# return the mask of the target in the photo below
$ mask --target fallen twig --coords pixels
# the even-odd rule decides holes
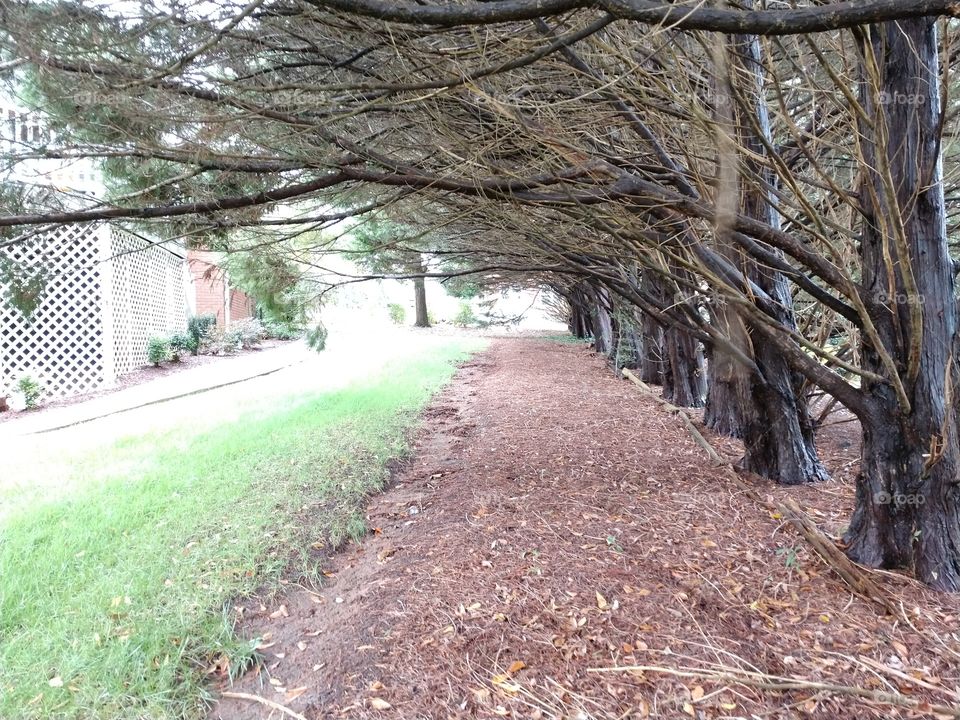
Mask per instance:
[[[255,695],[241,692],[227,691],[222,692],[223,697],[245,700],[259,703],[276,710],[298,720],[308,720],[305,716],[296,712],[291,709],[271,700]]]
[[[588,673],[627,672],[649,672],[672,675],[677,677],[711,679],[720,682],[744,685],[766,690],[811,690],[833,694],[858,697],[878,703],[913,709],[921,709],[926,713],[956,717],[960,717],[960,707],[935,704],[897,694],[858,687],[813,681],[800,678],[770,675],[762,673],[731,668],[723,670],[716,670],[692,668],[674,668],[650,665],[633,665],[605,668],[589,668]]]

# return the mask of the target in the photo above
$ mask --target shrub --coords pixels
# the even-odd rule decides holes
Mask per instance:
[[[226,334],[228,343],[235,344],[241,349],[245,347],[254,347],[260,344],[266,337],[266,332],[258,319],[254,318],[247,318],[233,322]]]
[[[477,318],[471,305],[466,302],[462,302],[458,311],[453,321],[455,325],[462,327],[476,324]]]
[[[318,323],[315,327],[307,331],[305,338],[309,347],[318,352],[324,351],[328,336],[328,331],[322,323]]]
[[[195,355],[198,354],[204,336],[208,329],[216,326],[216,316],[212,314],[205,314],[192,317],[188,320],[187,334],[192,338],[191,352]]]
[[[404,324],[406,317],[406,310],[401,304],[395,303],[390,303],[388,306],[390,320],[395,324],[400,325]]]
[[[195,345],[191,335],[184,333],[176,333],[170,337],[168,342],[170,351],[170,357],[173,362],[179,362],[183,354],[194,351]]]
[[[238,347],[238,339],[229,337],[221,328],[214,324],[210,326],[206,327],[200,339],[198,353],[206,355],[219,355],[232,353],[237,351]]]
[[[271,338],[281,340],[294,340],[304,336],[305,330],[302,326],[294,323],[282,322],[268,321],[263,323],[263,327],[266,338]]]
[[[164,361],[170,357],[170,344],[167,339],[159,337],[154,337],[149,340],[147,350],[148,360],[153,366],[158,367]]]
[[[40,382],[28,374],[24,374],[19,378],[14,387],[16,393],[23,397],[19,404],[25,409],[34,409],[40,405],[45,389]]]

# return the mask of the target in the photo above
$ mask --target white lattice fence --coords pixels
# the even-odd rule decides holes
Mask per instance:
[[[105,382],[100,261],[100,248],[95,231],[85,227],[74,226],[61,228],[2,250],[12,271],[23,277],[42,271],[43,287],[39,304],[29,317],[6,301],[8,286],[4,286],[0,295],[0,378],[7,385],[25,373],[42,381],[50,395],[73,395],[96,389]]]
[[[107,331],[112,339],[112,364],[117,377],[147,364],[147,347],[150,337],[185,331],[187,319],[187,307],[184,259],[163,247],[151,244],[148,240],[114,226],[109,229],[109,245],[112,261],[106,278],[107,294]]]
[[[0,250],[10,267],[22,278],[42,269],[43,287],[38,306],[29,317],[6,300],[10,286],[0,285],[0,385],[8,385],[25,373],[40,379],[51,396],[77,395],[113,384],[118,376],[146,364],[146,346],[150,337],[184,329],[186,321],[185,261],[179,255],[115,226],[72,226],[45,233],[26,241]]]

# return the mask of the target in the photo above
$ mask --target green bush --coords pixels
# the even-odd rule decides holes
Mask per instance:
[[[205,329],[200,339],[198,353],[205,355],[215,355],[230,354],[238,350],[239,337],[229,337],[222,328],[214,324]]]
[[[216,327],[216,316],[212,314],[205,314],[192,317],[188,320],[187,334],[192,338],[191,352],[195,355],[199,352],[205,333],[212,327]]]
[[[322,323],[320,323],[307,332],[305,338],[309,347],[318,352],[325,350],[328,335],[328,331]]]
[[[149,362],[157,368],[159,365],[170,357],[170,346],[169,342],[166,338],[154,337],[149,340],[147,352]]]
[[[282,340],[295,340],[304,336],[305,332],[305,328],[301,325],[294,323],[270,321],[263,322],[263,327],[266,338]]]
[[[477,318],[471,305],[466,302],[462,302],[458,311],[453,321],[455,325],[462,327],[476,324]]]
[[[44,386],[30,375],[22,375],[17,382],[15,387],[23,395],[26,409],[32,409],[38,407],[41,399],[45,391]]]
[[[226,337],[228,343],[237,345],[238,349],[254,347],[260,344],[266,337],[266,333],[262,325],[258,319],[254,318],[247,318],[233,322],[227,332]]]
[[[388,306],[390,320],[395,324],[400,325],[404,324],[406,317],[406,310],[401,304],[395,303],[390,303]]]
[[[170,357],[173,362],[179,362],[182,356],[188,352],[193,352],[196,345],[191,335],[184,333],[176,333],[170,337],[168,342],[170,351]]]

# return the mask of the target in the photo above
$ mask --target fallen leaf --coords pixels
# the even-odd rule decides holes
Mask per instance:
[[[526,664],[522,661],[519,660],[512,662],[507,671],[509,674],[513,674],[518,672],[526,668]]]
[[[519,692],[521,688],[515,683],[511,682],[510,677],[506,674],[501,674],[499,675],[495,675],[492,679],[493,684],[500,689],[509,694],[515,694]]]
[[[603,595],[597,590],[596,597],[597,607],[601,610],[605,610],[609,607],[607,601]]]
[[[374,697],[375,698],[370,698],[369,702],[371,707],[378,710],[389,710],[392,706],[390,703],[383,699]]]
[[[704,689],[699,685],[694,687],[691,691],[691,696],[694,701],[700,701],[704,696]]]

